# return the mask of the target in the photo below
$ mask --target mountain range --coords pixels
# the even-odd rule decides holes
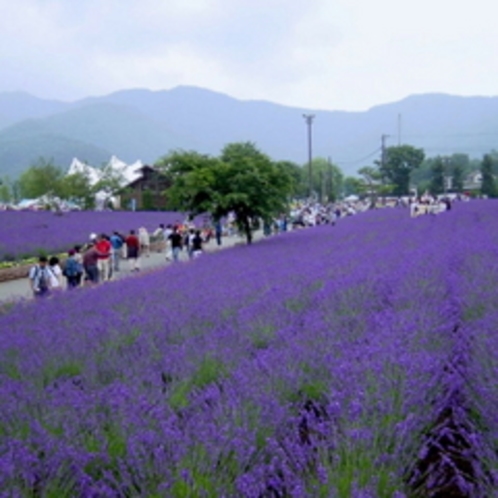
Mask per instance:
[[[498,147],[498,97],[463,97],[440,94],[413,95],[397,102],[376,106],[364,112],[336,111],[290,107],[263,101],[242,101],[220,93],[196,87],[181,86],[170,90],[154,91],[140,89],[119,91],[106,96],[85,98],[71,103],[38,98],[22,92],[0,93],[0,177],[8,175],[14,179],[40,157],[53,161],[63,168],[68,168],[74,157],[94,165],[101,165],[114,154],[129,163],[139,160],[150,164],[173,149],[196,150],[200,152],[217,155],[225,144],[238,141],[251,141],[275,160],[289,160],[302,164],[307,161],[308,153],[307,129],[303,114],[315,114],[312,129],[312,148],[314,156],[329,157],[348,175],[379,158],[381,135],[387,135],[386,146],[405,143],[424,148],[428,156],[461,152],[475,158]]]

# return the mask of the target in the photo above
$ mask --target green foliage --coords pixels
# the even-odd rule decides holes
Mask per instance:
[[[219,160],[193,151],[185,152],[175,152],[161,160],[156,166],[171,175],[173,185],[168,191],[168,201],[170,209],[189,212],[192,216],[211,211],[215,202],[215,175],[216,171],[219,167]]]
[[[431,168],[432,177],[430,185],[430,192],[435,195],[443,193],[445,189],[445,166],[444,159],[438,156],[434,161]]]
[[[456,192],[462,192],[464,189],[464,170],[462,166],[457,164],[453,167],[452,174],[452,190]]]
[[[62,379],[75,377],[81,375],[83,370],[82,366],[79,362],[75,361],[69,361],[69,360],[65,362],[58,365],[55,362],[47,364],[43,369],[41,376],[41,379],[43,387],[47,387],[57,380]]]
[[[297,197],[301,195],[303,186],[302,182],[303,178],[303,171],[301,167],[297,164],[290,161],[279,161],[274,164],[281,170],[283,175],[288,175],[290,179],[291,185],[291,197]]]
[[[63,199],[69,200],[79,205],[85,209],[90,209],[94,208],[95,202],[95,190],[92,188],[89,176],[83,172],[78,172],[73,174],[64,176],[60,181],[58,192],[58,196]]]
[[[6,203],[10,203],[13,199],[13,195],[11,187],[8,178],[4,178],[6,179],[0,180],[0,202]]]
[[[371,166],[366,166],[357,171],[362,177],[361,182],[358,187],[359,193],[369,195],[374,205],[378,196],[385,196],[390,194],[394,187],[386,183],[385,182],[379,169]]]
[[[355,195],[359,195],[363,194],[364,185],[361,179],[356,177],[345,177],[343,184],[343,191],[345,196]]]
[[[167,165],[167,172],[171,175],[173,183],[168,192],[169,208],[187,212],[192,216],[208,212],[217,220],[231,212],[235,213],[238,227],[246,236],[248,244],[252,242],[252,231],[259,218],[267,221],[287,210],[287,201],[293,190],[294,182],[288,166],[272,162],[269,157],[258,150],[253,143],[231,143],[223,149],[220,158],[215,158],[195,152],[176,152],[161,161]]]
[[[409,145],[401,145],[403,146],[390,147],[386,149],[385,159],[380,166],[380,171],[385,182],[389,184],[393,185],[393,194],[397,196],[409,194],[410,186],[410,178],[412,171],[416,170],[423,162],[425,155],[423,149],[418,149]]]
[[[481,189],[482,194],[492,198],[497,196],[497,189],[496,182],[493,175],[493,166],[494,166],[492,157],[490,154],[486,154],[483,158],[481,165],[482,182]]]
[[[98,182],[94,185],[93,189],[93,193],[99,192],[103,192],[108,197],[121,190],[122,186],[125,182],[122,173],[114,169],[103,166],[101,170],[102,172]]]
[[[340,168],[325,158],[317,157],[312,160],[312,190],[321,202],[334,201],[340,197],[342,192],[344,177]],[[305,164],[300,170],[300,187],[297,192],[299,197],[307,197],[309,190],[309,165]]]
[[[50,161],[41,158],[22,174],[19,180],[20,192],[24,198],[37,198],[46,195],[58,195],[61,181],[63,177],[63,173],[62,169],[55,165]]]
[[[202,361],[198,367],[191,376],[176,383],[172,388],[169,398],[169,403],[172,408],[176,410],[182,409],[188,406],[189,402],[189,395],[195,390],[200,390],[204,388],[208,385],[219,381],[227,375],[227,368],[222,362],[207,355]]]

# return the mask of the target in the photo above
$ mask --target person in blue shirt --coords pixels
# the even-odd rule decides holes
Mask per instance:
[[[118,272],[119,270],[119,265],[122,253],[124,242],[122,237],[116,230],[110,238],[112,249],[111,256],[112,254],[112,263],[113,271]]]

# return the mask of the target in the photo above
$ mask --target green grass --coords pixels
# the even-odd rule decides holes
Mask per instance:
[[[189,397],[195,390],[201,390],[210,384],[220,381],[228,375],[228,370],[224,363],[210,356],[205,356],[192,374],[192,375],[173,384],[168,402],[174,410],[180,410],[189,406]]]

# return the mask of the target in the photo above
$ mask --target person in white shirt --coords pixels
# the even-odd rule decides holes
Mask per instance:
[[[150,237],[148,232],[146,228],[144,227],[140,227],[138,231],[138,236],[140,244],[140,253],[145,255],[147,257],[151,256],[150,255]]]
[[[166,228],[164,230],[164,237],[166,249],[166,260],[172,260],[173,255],[172,250],[172,248],[170,242],[170,237],[173,232],[172,224],[168,224]]]
[[[51,287],[52,281],[52,272],[49,267],[47,258],[44,255],[39,258],[38,264],[34,266],[30,269],[29,276],[29,280],[31,289],[33,293],[34,297],[43,297],[49,295]]]
[[[51,288],[55,290],[61,290],[63,287],[63,273],[60,264],[59,258],[54,256],[49,259],[49,267],[51,271]]]

